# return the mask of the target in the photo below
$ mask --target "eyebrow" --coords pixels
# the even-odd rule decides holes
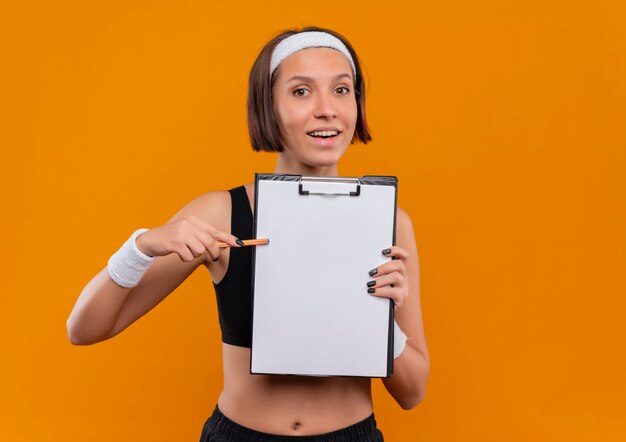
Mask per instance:
[[[288,79],[287,82],[290,82],[295,80],[304,82],[308,82],[312,83],[316,81],[311,77],[298,75],[297,75]],[[334,77],[332,80],[335,81],[346,77],[352,79],[351,75],[347,73],[343,73]]]

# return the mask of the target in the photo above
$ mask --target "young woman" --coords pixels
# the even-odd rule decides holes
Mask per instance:
[[[224,386],[213,415],[205,423],[201,441],[286,440],[297,439],[333,441],[379,441],[383,438],[374,421],[370,378],[250,375],[251,309],[251,247],[240,247],[241,239],[252,238],[254,182],[228,191],[214,191],[200,196],[185,206],[166,225],[136,231],[83,290],[68,320],[68,332],[71,342],[79,345],[92,344],[115,336],[162,301],[200,265],[207,266],[215,285],[223,345]],[[268,42],[259,55],[250,73],[248,104],[249,128],[253,149],[277,152],[275,173],[298,174],[309,176],[338,176],[338,162],[353,141],[370,141],[365,114],[364,84],[357,55],[348,41],[336,32],[319,28],[306,28],[301,31],[286,31]],[[419,263],[411,220],[405,212],[398,208],[396,232],[397,244],[381,252],[381,266],[363,278],[364,293],[392,299],[396,306],[394,375],[382,382],[402,408],[411,409],[423,399],[429,370],[429,357],[424,334],[419,295]],[[231,247],[219,248],[217,242],[227,242]]]

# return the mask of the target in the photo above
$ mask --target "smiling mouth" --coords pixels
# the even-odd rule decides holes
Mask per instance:
[[[323,131],[316,131],[308,132],[307,135],[308,135],[315,138],[325,138],[323,139],[335,137],[342,132],[335,130],[325,130]]]

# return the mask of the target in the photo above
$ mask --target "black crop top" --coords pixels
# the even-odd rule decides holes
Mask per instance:
[[[222,342],[242,347],[251,348],[252,296],[252,247],[233,248],[230,251],[228,268],[223,278],[218,284],[214,284],[217,300],[219,321],[222,334]],[[251,239],[253,234],[253,216],[249,200],[244,186],[229,190],[232,202],[231,219],[231,234],[240,239]]]

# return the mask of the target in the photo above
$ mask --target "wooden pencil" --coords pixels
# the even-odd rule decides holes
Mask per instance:
[[[255,239],[243,240],[244,246],[264,245],[269,243],[269,239],[265,238],[261,238],[259,239]],[[217,245],[220,248],[226,248],[231,246],[227,243],[223,242],[218,242]]]

